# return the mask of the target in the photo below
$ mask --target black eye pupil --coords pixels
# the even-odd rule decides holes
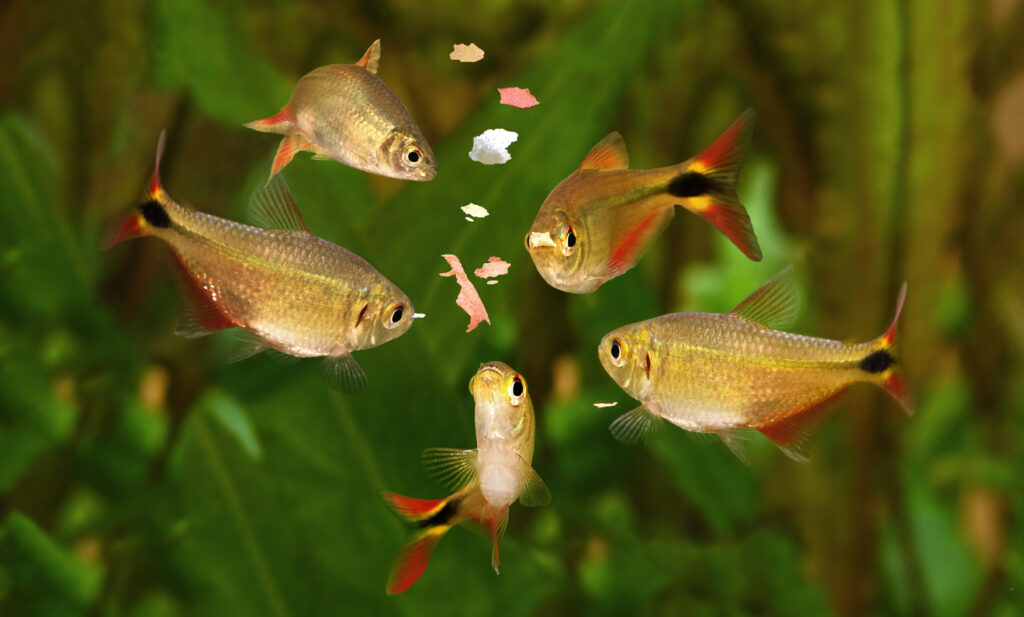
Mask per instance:
[[[513,396],[518,397],[523,394],[523,385],[521,380],[518,377],[514,379],[512,387],[512,392]]]
[[[576,242],[576,237],[572,229],[567,232],[566,241],[567,247],[571,248],[575,246]]]
[[[619,344],[616,340],[611,347],[610,352],[613,359],[618,359],[620,354],[620,348]]]
[[[398,323],[402,319],[403,313],[403,307],[399,305],[394,311],[391,318],[392,323]]]
[[[415,163],[420,159],[420,155],[417,151],[413,150],[408,153],[407,157],[410,162]]]

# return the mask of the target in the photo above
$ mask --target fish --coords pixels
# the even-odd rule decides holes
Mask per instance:
[[[604,336],[598,347],[599,360],[612,379],[641,405],[616,419],[609,428],[616,439],[626,443],[646,442],[664,420],[688,431],[717,434],[741,460],[748,461],[745,442],[753,430],[764,434],[794,461],[806,462],[809,439],[822,422],[828,405],[855,383],[868,381],[888,391],[911,414],[896,339],[896,329],[906,296],[906,282],[900,289],[894,318],[886,333],[868,342],[854,344],[781,331],[795,319],[798,293],[791,268],[787,268],[728,313],[671,313],[615,329]]]
[[[673,217],[676,205],[680,205],[717,227],[751,260],[761,261],[762,253],[747,212],[736,196],[736,181],[752,136],[755,113],[749,108],[723,132],[715,142],[699,154],[677,165],[647,170],[630,170],[627,149],[619,132],[609,134],[590,150],[578,168],[554,188],[543,203],[525,239],[525,245],[540,275],[552,287],[570,293],[591,293],[606,282],[625,273],[635,265]]]
[[[466,524],[481,529],[492,540],[492,567],[498,574],[500,564],[499,541],[507,527],[509,508],[517,499],[525,506],[536,507],[548,504],[551,499],[550,490],[532,467],[535,432],[535,417],[525,378],[503,362],[491,362],[481,366],[471,380],[469,387],[475,401],[476,449],[429,448],[423,452],[424,468],[454,493],[442,499],[416,499],[388,492],[382,494],[385,501],[398,516],[414,528],[395,560],[386,585],[386,592],[391,595],[405,591],[423,575],[438,541],[455,525]]]
[[[380,53],[379,38],[367,50],[356,64],[337,64],[318,67],[302,77],[296,85],[287,104],[275,115],[248,123],[243,126],[259,131],[285,135],[276,153],[268,182],[301,151],[313,151],[315,160],[332,160],[366,172],[403,180],[428,181],[436,176],[436,160],[430,146],[406,107],[377,75]]]
[[[106,244],[106,250],[132,237],[155,236],[168,244],[180,275],[184,313],[177,333],[191,338],[234,327],[247,332],[248,344],[236,360],[271,348],[293,357],[325,357],[324,370],[329,382],[343,391],[358,392],[366,388],[366,375],[351,353],[383,344],[404,334],[413,322],[414,308],[407,295],[360,256],[310,233],[284,181],[280,178],[255,193],[250,205],[251,215],[263,228],[234,222],[180,205],[165,192],[158,174],[167,134],[161,133],[157,147],[155,168],[143,199],[115,225]]]

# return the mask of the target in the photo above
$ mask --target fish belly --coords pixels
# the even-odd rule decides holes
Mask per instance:
[[[480,490],[489,505],[496,508],[501,508],[511,504],[517,499],[522,489],[522,482],[519,472],[518,457],[513,449],[504,444],[484,442],[478,445],[478,471]]]

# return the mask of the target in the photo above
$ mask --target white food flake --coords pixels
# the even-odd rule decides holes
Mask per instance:
[[[474,218],[482,218],[486,217],[490,214],[487,209],[477,204],[470,203],[461,207],[461,209],[467,216],[467,220],[471,220]]]
[[[474,138],[473,147],[469,154],[470,159],[486,165],[501,164],[505,163],[512,158],[506,149],[519,138],[517,133],[503,129],[490,129]]]
[[[619,403],[617,402],[612,402],[608,403],[594,403],[593,406],[599,408],[613,407],[617,405]]]

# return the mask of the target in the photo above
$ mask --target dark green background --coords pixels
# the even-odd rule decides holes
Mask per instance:
[[[0,12],[0,615],[170,616],[469,615],[1024,615],[1024,487],[1021,480],[1024,401],[1024,173],[1024,5],[1018,1],[933,1],[529,2],[255,3],[191,0],[63,2],[8,0]],[[356,354],[371,380],[368,393],[349,397],[324,388],[314,361],[283,365],[263,357],[228,365],[235,342],[230,332],[192,341],[173,336],[178,304],[163,244],[146,238],[100,253],[105,227],[130,208],[148,179],[158,132],[169,130],[162,180],[173,198],[239,221],[251,192],[264,181],[279,139],[241,127],[281,108],[297,78],[319,64],[355,62],[374,38],[382,38],[381,76],[407,105],[438,155],[438,177],[430,183],[402,183],[299,155],[284,173],[313,232],[363,255],[406,292],[426,318],[395,342]],[[867,385],[851,388],[814,444],[810,464],[796,465],[762,439],[748,468],[716,441],[667,430],[649,447],[624,447],[607,434],[610,421],[634,405],[603,372],[594,353],[601,335],[614,327],[674,310],[727,311],[788,263],[795,264],[806,300],[796,331],[858,342],[879,335],[889,322],[900,282],[910,283],[900,337],[917,414],[907,419],[884,393]],[[565,296],[542,283],[521,243],[545,194],[611,129],[623,133],[635,168],[673,164],[701,150],[748,105],[759,111],[753,150],[739,185],[766,257],[753,264],[704,222],[682,210],[637,268],[587,296]],[[526,375],[538,413],[536,469],[552,489],[553,503],[537,510],[513,506],[499,578],[489,569],[489,542],[458,528],[445,537],[423,579],[399,598],[384,596],[384,582],[405,530],[377,497],[382,488],[424,498],[443,494],[418,465],[422,448],[474,446],[469,379],[481,361],[504,360]],[[470,269],[497,254],[513,264],[498,286],[477,285],[493,321],[468,334],[442,254],[452,252]],[[484,167],[466,157],[474,135],[498,127],[519,132],[509,164]],[[496,87],[529,87],[541,104],[527,111],[499,105]],[[487,52],[476,65],[449,61],[451,44],[474,42]],[[491,217],[467,224],[458,208],[471,201],[489,208]]]

